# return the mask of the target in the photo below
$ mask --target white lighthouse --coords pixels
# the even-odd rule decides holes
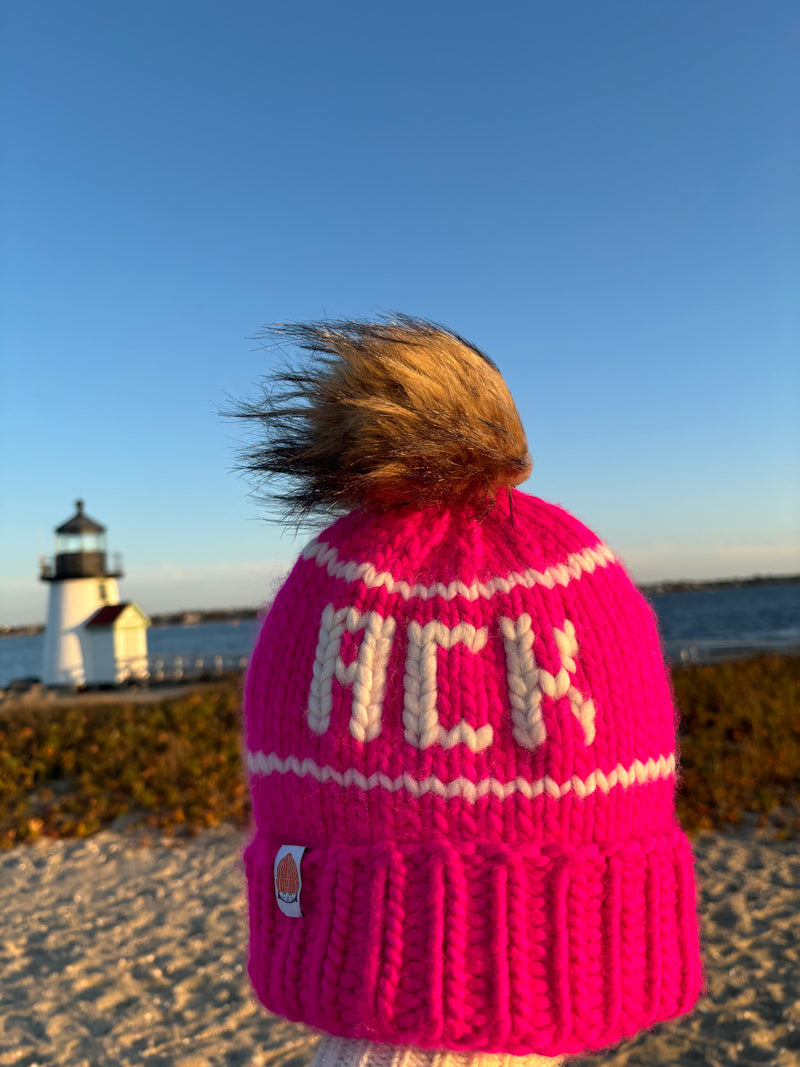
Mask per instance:
[[[42,560],[40,578],[49,584],[49,599],[44,648],[43,683],[49,686],[77,686],[99,684],[115,684],[133,678],[147,676],[146,630],[150,619],[132,602],[120,603],[117,579],[122,577],[121,559],[117,553],[113,566],[108,565],[105,527],[85,514],[83,501],[78,499],[76,514],[56,529],[56,555],[52,561]]]

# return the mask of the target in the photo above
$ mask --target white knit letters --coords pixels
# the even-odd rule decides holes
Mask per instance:
[[[534,635],[529,614],[523,614],[517,621],[504,617],[500,619],[500,628],[504,640],[510,701],[512,710],[513,735],[516,742],[523,747],[532,750],[542,744],[546,738],[546,730],[542,715],[542,705],[543,691],[539,684],[540,671],[535,662],[533,654]]]
[[[393,617],[384,618],[376,612],[361,613],[350,607],[334,610],[333,605],[328,605],[323,612],[312,678],[307,715],[309,727],[320,735],[328,730],[333,703],[332,683],[334,675],[343,686],[351,686],[353,693],[349,726],[351,736],[362,742],[372,740],[380,734],[382,705],[385,691],[386,673],[396,623]],[[363,628],[365,632],[356,659],[346,666],[341,658],[341,644],[345,629],[354,634]]]
[[[436,620],[423,625],[411,620],[408,629],[408,645],[404,681],[404,708],[403,719],[405,740],[418,749],[425,749],[436,743],[447,749],[464,742],[473,752],[481,751],[490,745],[493,739],[493,731],[490,723],[475,729],[463,720],[447,731],[440,723],[437,706],[437,646],[449,650],[460,641],[473,653],[477,653],[486,645],[487,628],[478,629],[464,622],[451,629]]]
[[[352,607],[335,608],[331,603],[324,609],[320,626],[307,709],[308,727],[319,736],[328,730],[333,706],[333,679],[352,690],[349,727],[352,738],[365,743],[380,736],[388,665],[397,621],[373,611],[362,613]],[[534,751],[548,738],[542,711],[543,697],[567,698],[572,712],[582,727],[587,746],[595,740],[595,706],[576,686],[575,680],[578,645],[574,626],[569,619],[552,631],[559,658],[558,671],[553,675],[537,664],[533,653],[534,636],[530,614],[523,614],[517,619],[499,618],[499,628],[503,638],[514,741],[522,747]],[[437,703],[437,648],[449,650],[459,643],[476,655],[486,647],[488,631],[465,622],[451,628],[435,619],[423,625],[413,620],[408,623],[403,702],[404,740],[421,751],[435,744],[448,749],[463,743],[473,752],[481,752],[493,743],[493,727],[488,723],[476,728],[463,720],[447,730],[440,721]],[[354,634],[363,631],[356,658],[346,666],[340,653],[344,632]]]
[[[557,677],[562,679],[561,689],[566,685],[566,694],[570,702],[571,710],[583,728],[585,741],[588,746],[595,740],[595,708],[592,700],[586,697],[572,684],[576,669],[575,657],[578,653],[578,646],[573,623],[565,618],[562,631],[554,627],[553,635],[560,654],[562,668]],[[539,673],[544,677],[544,671]],[[566,681],[562,680],[566,674]],[[560,691],[558,695],[564,695]]]
[[[533,750],[543,743],[547,736],[542,714],[542,701],[544,694],[553,698],[568,697],[572,711],[583,728],[585,743],[590,745],[595,739],[595,710],[592,700],[586,697],[573,685],[578,647],[574,626],[571,621],[565,619],[562,630],[553,628],[553,636],[559,652],[560,670],[554,675],[537,666],[533,653],[534,635],[530,616],[526,613],[516,620],[501,617],[500,626],[504,640],[510,701],[512,707],[513,737],[522,747]]]

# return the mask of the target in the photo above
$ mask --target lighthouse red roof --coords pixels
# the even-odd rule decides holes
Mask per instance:
[[[107,605],[99,609],[85,624],[87,628],[111,627],[129,605],[129,601],[113,605]]]
[[[135,602],[128,601],[111,605],[106,605],[96,611],[85,623],[85,627],[92,629],[113,627],[122,614],[130,609],[135,613],[140,616],[146,625],[150,624],[149,618]]]

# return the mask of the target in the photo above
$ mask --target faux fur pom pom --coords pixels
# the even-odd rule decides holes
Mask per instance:
[[[499,488],[518,484],[530,474],[531,464],[526,439],[514,401],[496,365],[476,347],[439,325],[400,315],[378,323],[346,321],[277,326],[266,331],[267,348],[286,340],[308,353],[302,366],[279,369],[264,380],[262,401],[242,404],[234,414],[255,421],[256,442],[241,453],[241,468],[260,481],[283,475],[293,482],[284,493],[268,487],[267,497],[282,506],[284,519],[301,522],[319,512],[327,515],[356,507],[378,508],[490,502]]]

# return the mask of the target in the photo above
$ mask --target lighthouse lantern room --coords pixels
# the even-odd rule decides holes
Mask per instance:
[[[114,612],[115,618],[123,616],[127,620],[125,642],[114,641],[106,652],[107,642],[99,640],[99,635],[108,625],[102,610],[120,604],[117,580],[122,577],[121,559],[117,553],[111,566],[108,562],[106,528],[85,513],[83,500],[77,500],[77,513],[56,529],[56,554],[52,560],[42,560],[40,578],[50,585],[44,650],[43,681],[48,686],[78,686],[121,681],[146,674],[146,629],[150,619],[134,604],[134,611]],[[105,625],[90,626],[94,619]]]

